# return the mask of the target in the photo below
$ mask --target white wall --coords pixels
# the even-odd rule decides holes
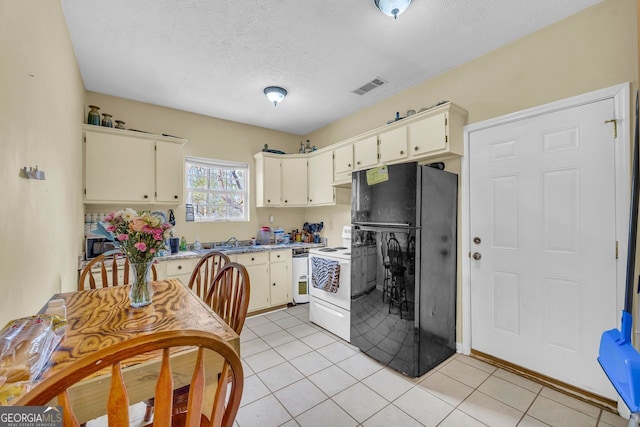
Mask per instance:
[[[81,136],[79,124],[83,118],[84,89],[59,1],[26,1],[0,0],[0,7],[0,122],[0,281],[0,328],[10,319],[36,313],[55,292],[75,290],[77,286],[77,256],[81,251],[82,233],[81,174]],[[22,166],[36,166],[46,172],[46,181],[22,179],[19,172]]]

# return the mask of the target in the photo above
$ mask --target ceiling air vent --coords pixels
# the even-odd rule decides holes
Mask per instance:
[[[372,80],[359,88],[352,92],[359,95],[363,95],[368,92],[375,88],[380,86],[387,82],[378,77],[377,77]]]

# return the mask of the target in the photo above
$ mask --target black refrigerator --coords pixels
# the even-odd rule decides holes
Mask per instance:
[[[458,175],[431,167],[408,163],[356,172],[352,176],[351,343],[373,358],[407,375],[419,377],[455,353],[457,252],[457,199]]]

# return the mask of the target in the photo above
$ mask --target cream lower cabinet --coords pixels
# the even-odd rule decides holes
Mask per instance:
[[[291,274],[292,256],[291,249],[272,251],[232,255],[231,259],[245,266],[249,275],[250,283],[250,295],[248,312],[250,313],[284,305],[291,301],[292,295],[292,278]]]
[[[182,202],[183,182],[183,145],[187,141],[176,138],[170,138],[154,135],[88,125],[83,125],[84,137],[84,203],[110,203],[133,202],[137,204],[151,204],[155,203],[178,204]]]
[[[232,255],[231,260],[243,265],[247,270],[250,281],[250,295],[248,312],[265,309],[270,306],[270,297],[269,252],[258,252],[251,253]]]
[[[292,299],[292,250],[270,251],[270,279],[271,284],[270,293],[270,306],[287,305]]]
[[[157,275],[159,280],[170,279],[179,279],[183,285],[188,286],[191,275],[200,258],[184,258],[184,259],[161,261],[156,264]]]

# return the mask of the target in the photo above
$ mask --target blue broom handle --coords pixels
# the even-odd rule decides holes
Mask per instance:
[[[631,190],[632,196],[632,200],[630,210],[630,218],[628,244],[627,268],[626,281],[625,306],[625,311],[631,314],[633,309],[633,291],[635,275],[636,239],[637,231],[640,182],[639,159],[639,102],[638,98],[640,90],[636,93],[635,116],[635,130],[633,156],[632,177],[632,186]]]

